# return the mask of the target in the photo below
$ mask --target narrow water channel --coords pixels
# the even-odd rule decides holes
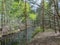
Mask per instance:
[[[15,35],[13,35],[7,39],[6,39],[2,41],[1,40],[1,45],[25,45],[23,44],[24,38],[24,36],[23,36],[25,32],[23,31],[21,32],[20,32]],[[31,27],[27,29],[27,31],[28,43],[32,38],[32,34],[34,30],[34,27]],[[13,39],[13,37],[14,37],[14,38]]]

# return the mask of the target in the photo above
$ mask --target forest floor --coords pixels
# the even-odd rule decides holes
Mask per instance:
[[[52,32],[42,32],[41,34],[41,32],[37,34],[32,40],[29,45],[60,45],[60,35],[58,31],[58,33]]]

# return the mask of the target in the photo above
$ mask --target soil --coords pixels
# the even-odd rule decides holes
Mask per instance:
[[[40,33],[35,36],[29,44],[30,45],[60,45],[60,34],[59,33],[49,32],[42,32],[44,33]]]

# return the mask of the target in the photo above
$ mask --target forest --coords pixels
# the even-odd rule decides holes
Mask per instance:
[[[60,35],[60,0],[0,0],[0,45],[60,45],[60,42],[59,44],[60,41],[60,37],[59,39]]]

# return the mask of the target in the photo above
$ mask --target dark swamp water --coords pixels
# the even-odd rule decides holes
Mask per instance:
[[[25,38],[25,35],[24,37],[25,31],[21,31],[23,32],[18,32],[17,34],[13,34],[10,36],[8,36],[4,39],[0,40],[0,44],[3,45],[24,45],[25,40],[24,42]],[[31,41],[32,37],[32,34],[34,30],[34,27],[31,27],[27,29],[27,34],[28,42]]]

